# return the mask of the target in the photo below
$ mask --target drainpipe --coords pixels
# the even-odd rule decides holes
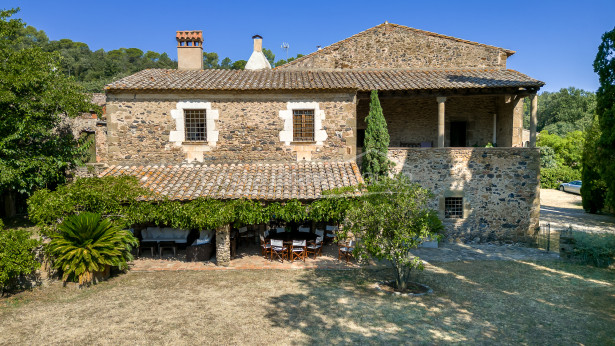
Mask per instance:
[[[493,132],[492,145],[495,146],[496,146],[497,140],[497,113],[494,113],[493,116]]]

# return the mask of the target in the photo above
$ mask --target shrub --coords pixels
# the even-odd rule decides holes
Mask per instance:
[[[107,219],[102,219],[99,214],[85,212],[80,214],[67,217],[59,227],[59,232],[51,235],[51,241],[48,248],[53,258],[55,267],[63,272],[63,278],[65,282],[69,280],[78,281],[80,285],[88,285],[95,281],[99,276],[109,271],[110,267],[117,267],[121,270],[125,270],[128,262],[132,260],[131,247],[137,246],[138,242],[130,232],[122,230]]]
[[[40,263],[36,259],[34,250],[40,245],[40,241],[35,239],[30,239],[30,233],[24,230],[4,230],[0,226],[0,289],[3,293],[6,288],[10,287],[15,279],[22,275],[27,275],[32,273],[40,267]]]
[[[593,233],[576,231],[572,233],[575,240],[574,256],[586,263],[594,265],[598,267],[607,267],[614,263],[615,263],[615,234],[603,233]]]
[[[560,165],[554,168],[542,168],[540,172],[541,176],[540,180],[541,188],[557,189],[561,183],[565,182],[569,182],[575,180],[580,180],[581,176],[581,172],[577,170],[571,168],[567,166]]]

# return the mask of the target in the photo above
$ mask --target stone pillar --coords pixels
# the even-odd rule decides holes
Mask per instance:
[[[530,97],[531,98],[531,102],[530,129],[530,147],[535,149],[536,145],[536,138],[537,116],[537,95],[533,93]]]
[[[497,113],[494,113],[493,116],[493,132],[492,145],[496,146],[497,140]]]
[[[217,265],[222,266],[230,266],[230,224],[227,224],[216,229],[216,257]]]
[[[438,107],[438,143],[437,147],[444,147],[445,125],[445,105],[446,97],[437,97]]]

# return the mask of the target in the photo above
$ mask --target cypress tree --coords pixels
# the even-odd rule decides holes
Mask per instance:
[[[377,90],[372,90],[371,95],[369,115],[365,119],[367,126],[365,133],[364,152],[362,163],[362,167],[363,175],[368,179],[377,179],[388,174],[391,165],[387,155],[390,139],[385,118],[384,117],[378,96]]]
[[[583,183],[581,188],[582,202],[583,208],[590,213],[595,213],[604,208],[606,191],[606,183],[602,178],[600,172],[600,162],[598,142],[601,135],[597,117],[595,118],[590,127],[586,130],[585,137],[585,141],[582,159],[582,179]]]
[[[602,36],[602,42],[599,47],[593,66],[595,72],[599,75],[600,86],[596,94],[597,104],[596,110],[599,120],[601,134],[598,143],[598,150],[601,165],[600,169],[601,177],[607,184],[607,188],[606,203],[615,209],[615,28]]]

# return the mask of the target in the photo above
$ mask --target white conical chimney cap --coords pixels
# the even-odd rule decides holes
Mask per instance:
[[[254,47],[253,52],[245,66],[244,70],[256,70],[271,69],[271,65],[262,51],[262,37],[259,35],[254,35],[253,37],[254,43]]]

